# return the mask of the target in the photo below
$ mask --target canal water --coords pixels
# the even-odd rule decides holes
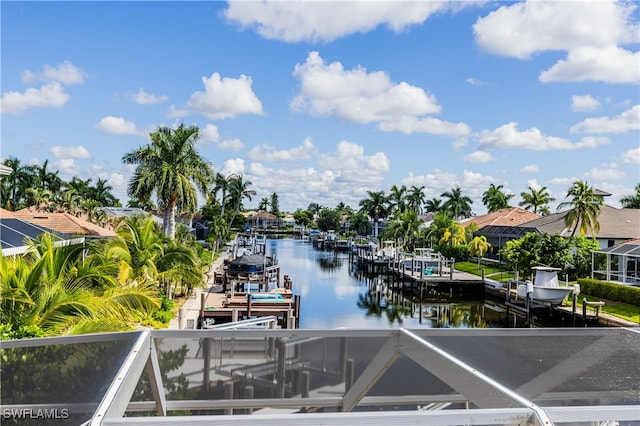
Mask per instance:
[[[311,241],[288,238],[267,240],[267,254],[275,255],[281,268],[281,274],[290,276],[293,284],[293,293],[301,295],[301,307],[299,327],[303,329],[324,329],[347,328],[353,329],[410,328],[464,328],[521,326],[519,317],[508,319],[503,306],[489,300],[457,300],[426,294],[411,295],[388,289],[388,276],[367,276],[349,261],[349,253],[315,248]]]

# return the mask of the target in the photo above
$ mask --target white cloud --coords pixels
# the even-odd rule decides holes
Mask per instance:
[[[599,108],[601,104],[598,100],[594,98],[590,95],[574,95],[572,97],[571,110],[575,112],[588,112],[593,111]]]
[[[318,160],[318,164],[325,169],[338,169],[344,172],[355,172],[360,171],[364,175],[373,171],[375,172],[388,171],[390,166],[388,159],[384,153],[377,153],[372,156],[368,156],[364,154],[364,147],[348,141],[340,141],[335,152],[331,153],[321,154]]]
[[[239,151],[243,149],[244,149],[245,145],[240,139],[235,138],[233,139],[227,139],[216,143],[216,147],[220,149],[228,149],[234,151]]]
[[[58,108],[63,107],[70,98],[63,88],[58,82],[52,82],[41,86],[39,89],[33,88],[27,88],[24,93],[16,92],[7,92],[3,93],[0,103],[0,107],[2,114],[6,113],[19,115],[31,108],[47,108],[51,107]]]
[[[570,128],[571,133],[585,133],[608,134],[618,134],[640,130],[640,104],[635,106],[619,115],[614,117],[606,117],[588,118]]]
[[[442,199],[441,194],[446,191],[450,191],[455,187],[460,187],[463,194],[470,197],[473,201],[472,208],[477,212],[484,208],[481,200],[482,195],[491,184],[500,183],[494,177],[481,174],[473,171],[465,170],[460,174],[447,172],[437,168],[425,174],[421,175],[416,175],[411,172],[405,178],[401,179],[401,183],[407,186],[415,185],[418,186],[425,186],[424,192],[427,199],[435,198]]]
[[[285,150],[276,150],[272,147],[262,145],[254,148],[247,154],[247,158],[255,161],[278,162],[287,161],[306,160],[310,159],[315,151],[314,146],[310,138],[306,138],[300,146]]]
[[[533,164],[522,167],[520,170],[520,172],[525,173],[536,173],[540,171],[539,167],[537,165]]]
[[[473,86],[484,86],[489,84],[479,79],[472,77],[470,77],[465,80],[466,82],[467,83]]]
[[[219,132],[218,127],[212,124],[207,124],[204,128],[200,129],[200,141],[203,143],[217,143],[219,140]]]
[[[401,2],[352,2],[330,1],[306,2],[276,2],[230,2],[224,13],[226,19],[237,24],[243,29],[250,28],[265,38],[293,42],[329,42],[353,33],[362,33],[370,31],[383,24],[397,33],[413,25],[421,24],[432,14],[465,6],[464,4],[441,2],[417,2],[413,1]]]
[[[238,158],[230,159],[225,162],[221,170],[223,175],[228,176],[232,174],[237,175],[244,175],[245,168],[244,159]]]
[[[82,70],[78,68],[68,61],[64,61],[55,68],[45,65],[42,71],[35,72],[28,70],[23,71],[22,76],[22,81],[27,83],[36,81],[47,82],[58,82],[65,85],[82,84],[86,77],[86,73]]]
[[[559,61],[548,70],[541,73],[540,80],[544,82],[557,81],[583,81],[587,80],[617,83],[638,83],[640,78],[637,71],[638,54],[625,50],[619,46],[631,43],[637,43],[638,25],[634,21],[633,12],[636,7],[632,2],[551,2],[529,1],[504,6],[477,20],[473,27],[477,44],[491,53],[522,59],[526,59],[537,53],[548,51],[563,51],[568,53],[566,60]]]
[[[345,70],[340,62],[326,63],[317,52],[310,52],[305,63],[296,65],[293,75],[300,80],[300,90],[290,104],[290,109],[295,112],[306,112],[313,116],[335,116],[346,121],[361,124],[377,123],[379,129],[385,131],[398,131],[406,133],[421,132],[453,136],[455,137],[467,135],[470,130],[465,123],[451,123],[425,116],[440,113],[441,108],[434,96],[428,94],[421,88],[404,82],[396,83],[391,81],[388,74],[382,71],[368,72],[363,66],[350,70]]]
[[[219,73],[213,73],[210,78],[203,77],[202,81],[205,87],[205,91],[193,93],[187,103],[187,107],[190,112],[200,113],[211,120],[233,118],[245,114],[253,114],[262,115],[263,112],[261,103],[252,90],[252,78],[242,74],[238,79],[226,77],[222,79]]]
[[[134,123],[126,120],[122,117],[108,116],[100,120],[100,122],[94,125],[95,128],[104,133],[110,134],[127,135],[142,135],[144,132],[138,130]]]
[[[54,158],[60,159],[65,158],[90,158],[90,154],[88,150],[83,146],[80,145],[76,146],[65,146],[67,147],[59,146],[55,146],[51,148],[51,152]]]
[[[561,150],[573,150],[587,148],[592,148],[610,143],[609,139],[604,137],[585,137],[577,142],[572,142],[564,138],[550,136],[544,135],[538,128],[531,128],[520,132],[517,128],[517,123],[512,122],[504,125],[492,131],[485,130],[480,132],[479,137],[479,146],[486,148],[501,148],[503,149],[516,148],[534,151]]]
[[[628,150],[624,152],[621,156],[621,160],[623,163],[638,164],[640,165],[640,147],[637,148]]]
[[[60,158],[53,162],[53,165],[60,173],[69,175],[74,176],[78,175],[80,171],[79,167],[75,163],[74,158]]]
[[[622,179],[625,177],[625,173],[615,167],[605,165],[602,167],[594,167],[584,174],[585,178],[592,180],[596,180],[600,181],[605,180],[613,180]]]
[[[560,60],[549,69],[540,74],[540,82],[576,82],[589,81],[611,83],[640,83],[640,74],[637,69],[640,62],[640,52],[634,53],[616,46],[602,47],[583,47],[574,49],[568,53],[567,60]]]
[[[379,124],[378,128],[383,131],[389,132],[396,131],[406,134],[412,134],[414,132],[448,136],[462,139],[457,142],[463,146],[465,143],[463,142],[471,132],[470,126],[462,122],[456,123],[447,122],[436,118],[430,117],[421,118],[404,116],[393,120],[384,121]]]
[[[495,160],[494,159],[493,156],[489,153],[485,151],[476,151],[464,157],[464,161],[472,163],[487,163]]]
[[[168,98],[165,94],[160,96],[146,92],[144,89],[140,89],[139,91],[131,96],[131,100],[136,103],[142,105],[152,105],[167,102]]]

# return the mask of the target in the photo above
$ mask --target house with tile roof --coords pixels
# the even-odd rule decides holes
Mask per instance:
[[[81,236],[89,239],[96,238],[115,237],[117,234],[113,231],[99,226],[79,217],[66,213],[35,212],[28,209],[24,209],[18,211],[12,212],[15,218],[28,222],[41,227],[55,231],[62,234],[73,236]]]
[[[5,256],[23,255],[29,248],[28,241],[34,241],[42,235],[47,234],[53,235],[55,241],[53,245],[72,244],[81,244],[85,242],[85,237],[80,235],[70,235],[47,228],[27,221],[20,218],[13,212],[0,208],[0,253]]]
[[[483,228],[486,226],[515,226],[540,218],[540,215],[518,207],[509,207],[492,212],[484,215],[461,220],[459,223],[465,227],[472,223],[476,223],[479,229]]]
[[[507,241],[520,238],[531,231],[540,235],[547,234],[555,234],[565,237],[570,238],[574,230],[565,224],[565,218],[569,210],[540,217],[539,218],[513,226],[503,225],[486,225],[477,231],[476,235],[484,235],[496,250],[504,246]],[[589,230],[584,237],[596,239],[601,249],[607,248],[628,240],[640,238],[640,209],[621,209],[604,205],[598,217],[600,228],[599,232],[594,236]],[[578,230],[575,235],[580,235]]]

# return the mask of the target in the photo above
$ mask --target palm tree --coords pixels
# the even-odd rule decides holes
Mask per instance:
[[[32,174],[33,178],[32,184],[35,186],[48,189],[54,193],[57,191],[59,191],[62,186],[62,179],[58,175],[58,171],[54,172],[47,171],[48,164],[48,160],[45,160],[41,166],[35,165],[29,166],[28,168]]]
[[[358,235],[363,235],[368,234],[370,227],[370,223],[367,214],[361,212],[357,212],[352,214],[349,220],[350,228],[358,233]]]
[[[12,169],[11,173],[0,181],[1,186],[0,195],[3,207],[9,210],[17,210],[25,206],[25,200],[27,196],[26,192],[28,188],[33,187],[31,183],[32,177],[30,173],[30,168],[20,164],[20,160],[14,157],[10,157],[4,160],[3,164]]]
[[[386,217],[389,211],[388,199],[383,191],[367,191],[368,198],[361,200],[359,204],[361,208],[360,211],[370,216],[374,221],[374,237],[377,238],[378,236],[379,220]]]
[[[425,196],[424,191],[425,187],[423,186],[418,187],[414,185],[412,185],[408,192],[406,199],[407,199],[407,203],[409,208],[415,211],[419,216],[423,211],[422,207],[425,202]]]
[[[243,207],[243,200],[245,199],[252,200],[252,196],[256,196],[256,191],[248,188],[252,185],[252,181],[245,181],[242,175],[235,175],[231,177],[229,184],[229,191],[228,195],[229,205],[233,210],[233,212],[229,223],[233,224],[235,218]]]
[[[223,218],[219,217],[215,217],[208,225],[209,234],[209,238],[214,241],[214,248],[212,252],[212,261],[214,255],[220,244],[219,244],[221,240],[224,240],[229,230],[229,226],[227,222]]]
[[[439,212],[435,214],[434,218],[429,227],[426,229],[424,239],[430,241],[430,247],[434,247],[433,241],[439,241],[443,237],[446,230],[452,228],[455,222],[448,212]]]
[[[486,236],[483,235],[474,237],[468,244],[469,251],[472,256],[478,256],[478,268],[480,268],[480,264],[482,256],[491,248],[491,244],[487,240]]]
[[[640,182],[635,187],[636,194],[625,196],[620,201],[623,208],[632,209],[640,209]]]
[[[463,196],[459,187],[455,187],[452,191],[443,192],[440,196],[447,198],[443,205],[443,209],[449,211],[454,219],[467,218],[472,216],[471,204],[474,202],[467,196]]]
[[[206,195],[208,185],[213,181],[213,170],[209,162],[196,151],[195,146],[199,136],[199,129],[196,125],[187,127],[182,123],[175,129],[161,127],[150,134],[151,144],[134,149],[123,156],[122,161],[126,164],[133,164],[138,165],[128,185],[128,193],[131,197],[146,200],[151,198],[154,192],[163,209],[163,233],[172,240],[175,234],[175,208],[192,213],[196,212],[197,202],[197,190]]]
[[[385,230],[385,234],[394,239],[402,239],[405,250],[412,251],[415,247],[415,242],[419,235],[420,228],[423,223],[418,217],[416,212],[413,210],[407,210],[401,214],[395,219],[390,222]]]
[[[28,188],[26,192],[27,196],[27,205],[35,207],[36,211],[45,211],[53,197],[53,195],[51,191],[47,189],[39,187],[35,187],[33,188]]]
[[[450,227],[445,229],[443,234],[439,241],[440,244],[447,244],[453,247],[466,242],[466,235],[465,228],[455,221]]]
[[[565,224],[569,227],[573,227],[572,238],[579,226],[580,229],[580,235],[584,236],[588,230],[591,231],[593,238],[599,232],[600,226],[598,221],[598,217],[604,203],[603,196],[595,194],[593,188],[589,186],[586,181],[576,181],[568,191],[566,197],[573,197],[570,201],[563,202],[558,207],[558,211],[566,206],[570,208],[565,217]]]
[[[509,207],[509,201],[513,196],[513,194],[507,194],[502,191],[503,185],[494,186],[496,185],[490,183],[490,187],[483,194],[482,202],[487,208],[489,213],[497,211]]]
[[[227,193],[229,189],[230,182],[233,175],[226,176],[219,172],[215,174],[213,182],[213,188],[209,196],[214,198],[209,200],[209,203],[214,204],[213,201],[217,199],[217,193],[221,192],[220,204],[221,206],[221,217],[224,217],[225,203],[227,197]]]
[[[436,213],[441,212],[443,208],[442,205],[442,200],[436,198],[432,198],[434,199],[427,200],[425,204],[425,209],[427,213]]]
[[[6,257],[0,256],[0,322],[8,325],[15,330],[25,327],[33,327],[43,331],[45,335],[74,334],[89,332],[122,330],[132,328],[136,313],[156,309],[159,303],[152,290],[131,282],[119,286],[115,279],[116,264],[113,259],[94,256],[96,245],[74,245],[55,247],[53,236],[45,235],[31,245],[29,256]],[[91,253],[87,258],[85,248]]]
[[[260,201],[257,208],[259,210],[257,211],[261,211],[265,212],[268,210],[269,202],[269,198],[267,197],[263,197]]]
[[[529,192],[521,192],[520,197],[521,195],[522,200],[518,205],[537,214],[545,216],[551,214],[548,204],[556,200],[549,195],[546,185],[537,190],[529,186],[528,188]]]
[[[387,198],[390,210],[390,211],[397,215],[401,214],[407,209],[406,196],[407,192],[407,188],[403,185],[399,188],[397,185],[393,185],[390,189],[390,193]]]

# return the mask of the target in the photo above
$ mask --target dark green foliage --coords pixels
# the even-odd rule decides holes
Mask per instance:
[[[454,246],[452,246],[445,244],[440,244],[438,247],[438,252],[442,254],[446,259],[454,258],[456,262],[467,261],[470,256],[469,248],[466,244],[462,244]]]
[[[531,277],[533,266],[543,265],[560,268],[564,271],[568,266],[571,257],[569,240],[556,235],[545,234],[541,236],[532,232],[526,234],[520,239],[508,241],[500,252],[508,268],[518,271],[524,277]]]
[[[598,298],[640,306],[640,288],[627,285],[619,284],[596,280],[588,278],[578,279],[578,282],[582,292]]]
[[[321,231],[336,230],[340,230],[340,224],[341,216],[339,212],[333,209],[325,208],[320,213],[318,218],[316,222],[318,227]]]
[[[582,237],[574,237],[572,240],[573,251],[572,262],[572,266],[570,269],[571,276],[575,278],[588,277],[591,275],[592,263],[592,252],[600,249],[599,244],[595,240]]]

